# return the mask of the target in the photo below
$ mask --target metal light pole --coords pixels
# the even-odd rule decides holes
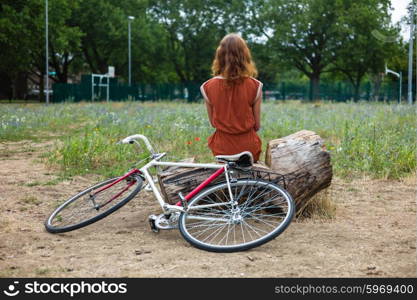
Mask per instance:
[[[400,70],[399,77],[399,104],[401,104],[402,98],[402,73]]]
[[[417,105],[417,53],[416,55],[416,80],[415,85],[416,83],[415,88],[415,102]],[[416,37],[417,30],[414,30],[414,37],[416,44],[415,43],[416,50],[417,52],[417,35]],[[417,24],[415,25],[416,27],[417,25]]]
[[[131,86],[131,76],[132,78],[131,73],[131,23],[134,19],[134,17],[133,16],[129,16],[128,19],[128,72],[129,82],[129,86]]]
[[[46,104],[49,104],[49,54],[48,47],[49,43],[48,38],[48,0],[45,0],[45,47],[45,59],[46,61],[45,66],[45,70],[46,78],[45,83],[46,89],[45,87],[46,93]]]
[[[410,14],[411,15],[410,20],[410,32],[409,49],[409,53],[408,74],[408,103],[411,104],[413,103],[412,86],[413,82],[412,78],[413,74],[413,51],[414,39],[413,41],[414,35],[414,5],[412,1],[411,5],[411,9]]]

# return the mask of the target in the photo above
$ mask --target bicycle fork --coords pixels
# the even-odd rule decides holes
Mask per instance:
[[[94,192],[93,194],[89,194],[89,197],[93,205],[94,209],[98,211],[101,208],[108,204],[121,195],[137,182],[136,181],[135,179],[129,180],[130,176],[136,173],[140,174],[140,170],[134,169],[129,172],[123,176],[119,178],[113,182],[108,184]],[[100,193],[104,191],[123,180],[128,178],[126,187],[123,188],[120,192],[115,195],[110,199],[104,203],[100,205],[97,204],[95,200],[96,196]]]

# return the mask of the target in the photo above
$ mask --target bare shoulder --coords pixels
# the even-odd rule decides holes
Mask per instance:
[[[210,99],[209,98],[210,90],[212,90],[216,81],[220,79],[217,79],[219,78],[213,77],[202,83],[202,84],[200,87],[201,94],[202,94],[205,100],[209,103],[211,103]]]
[[[251,81],[254,86],[255,92],[256,90],[256,95],[252,103],[255,103],[262,98],[262,92],[263,84],[262,82],[258,80],[253,77],[249,77]]]
[[[263,85],[263,83],[257,79],[253,77],[249,77],[248,79],[252,82],[256,84],[257,87],[258,85],[258,87]]]
[[[217,76],[213,77],[209,79],[202,83],[201,87],[202,87],[214,84],[218,81],[222,79],[220,76]]]

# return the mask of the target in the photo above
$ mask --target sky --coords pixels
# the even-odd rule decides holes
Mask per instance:
[[[392,13],[392,19],[394,23],[398,22],[404,16],[408,13],[407,10],[407,5],[412,1],[408,0],[391,0],[392,8],[393,8]],[[403,26],[402,34],[405,40],[409,40],[409,28]]]

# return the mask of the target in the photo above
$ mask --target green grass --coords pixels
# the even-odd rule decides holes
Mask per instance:
[[[39,276],[45,276],[47,275],[52,271],[48,268],[39,268],[35,269],[35,274]]]
[[[34,196],[30,195],[27,195],[19,201],[22,204],[32,205],[36,205],[36,206],[42,203],[42,201],[41,201]]]
[[[42,183],[38,181],[33,181],[35,182],[31,182],[24,184],[25,186],[30,187],[42,185]]]
[[[177,160],[192,156],[201,162],[213,161],[212,155],[207,146],[207,139],[214,130],[210,128],[204,105],[200,103],[192,104],[173,102],[119,102],[115,103],[100,103],[56,104],[47,106],[39,104],[26,105],[12,104],[0,104],[0,142],[26,139],[57,140],[56,145],[45,157],[49,164],[59,169],[63,177],[86,174],[100,174],[107,177],[117,175],[124,171],[135,162],[146,156],[145,151],[137,151],[133,145],[116,145],[117,141],[131,134],[142,133],[149,137],[158,150],[170,153],[171,159]],[[261,136],[265,152],[267,141],[294,133],[304,129],[315,131],[324,139],[326,147],[331,154],[334,173],[342,177],[351,177],[363,174],[367,174],[377,178],[400,178],[414,172],[416,165],[416,117],[415,106],[375,103],[312,103],[286,102],[267,102],[263,104]]]

